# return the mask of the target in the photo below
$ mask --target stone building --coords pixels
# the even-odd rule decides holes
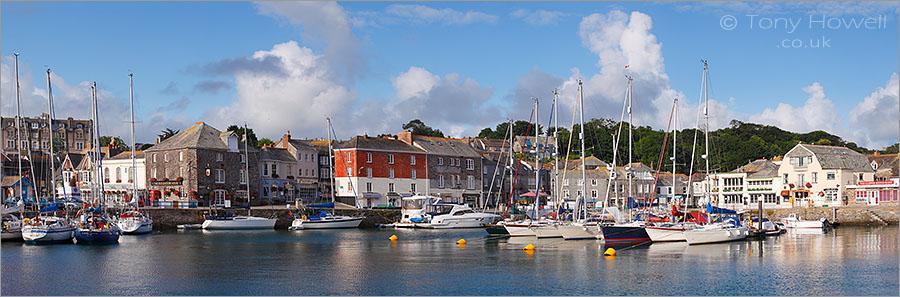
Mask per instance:
[[[409,130],[398,133],[397,139],[425,152],[427,156],[425,175],[428,180],[426,193],[433,196],[442,197],[445,201],[458,203],[463,202],[476,206],[482,198],[482,162],[481,155],[471,146],[462,140],[449,138],[414,135]]]
[[[483,199],[488,206],[492,207],[509,204],[510,196],[510,188],[514,186],[512,193],[512,199],[515,204],[520,195],[534,190],[535,184],[535,176],[532,165],[519,159],[513,158],[511,161],[507,153],[502,154],[496,153],[482,153],[482,177]],[[519,175],[515,174],[518,169]],[[515,183],[511,182],[515,178]]]
[[[288,154],[294,159],[294,163],[290,165],[286,178],[294,180],[295,192],[294,197],[306,202],[321,200],[320,181],[320,154],[319,149],[311,144],[311,140],[292,139],[289,131],[271,147],[286,149]],[[324,156],[328,156],[326,150]],[[327,168],[327,158],[325,167]]]
[[[247,204],[248,194],[255,198],[260,198],[258,156],[259,150],[253,147],[246,148],[243,141],[232,131],[222,132],[202,122],[197,122],[192,126],[146,150],[145,154],[147,170],[147,185],[151,199],[167,201],[197,201],[198,205],[229,206],[240,206]],[[264,204],[260,199],[253,199],[252,205]],[[249,160],[244,157],[247,153]],[[245,169],[249,166],[249,172]]]
[[[70,117],[66,119],[54,119],[56,135],[53,140],[60,139],[61,153],[76,153],[90,146],[92,131],[92,120],[77,120]],[[20,137],[22,150],[24,155],[35,155],[49,154],[50,136],[48,121],[49,115],[45,112],[38,118],[25,117],[21,118],[21,132]],[[3,139],[4,153],[14,155],[19,153],[15,144],[17,137],[15,119],[3,117],[0,123],[0,133]],[[54,146],[54,152],[59,153],[58,149]]]

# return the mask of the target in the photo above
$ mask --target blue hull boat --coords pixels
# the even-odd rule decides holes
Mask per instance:
[[[118,243],[120,231],[116,230],[76,230],[75,236],[77,244],[107,244]]]
[[[606,245],[629,245],[645,243],[652,241],[643,227],[633,226],[603,226],[601,229]]]

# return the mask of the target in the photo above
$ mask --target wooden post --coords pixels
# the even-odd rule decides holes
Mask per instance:
[[[765,233],[763,227],[763,199],[761,196],[758,202],[759,213],[758,220],[758,232],[762,235],[766,234]]]

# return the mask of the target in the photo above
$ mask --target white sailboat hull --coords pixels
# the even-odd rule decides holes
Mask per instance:
[[[239,230],[262,229],[274,229],[276,219],[272,219],[257,217],[238,216],[230,219],[206,219],[201,226],[203,229],[210,230]]]
[[[75,236],[75,227],[68,225],[62,226],[53,225],[49,226],[26,226],[22,228],[21,235],[26,242],[35,243],[47,243],[72,241]]]
[[[555,225],[546,224],[533,226],[531,228],[537,238],[556,238],[563,237],[559,230],[557,229]]]
[[[0,240],[4,241],[13,240],[20,240],[24,237],[22,237],[21,229],[10,229],[8,230],[3,230],[3,231],[0,235]]]
[[[661,227],[646,227],[645,230],[648,234],[652,242],[669,242],[686,241],[685,234],[684,236],[685,228]]]
[[[117,223],[123,234],[135,235],[138,234],[144,234],[152,232],[152,222],[149,218],[143,217],[131,217],[122,219]]]
[[[603,238],[599,231],[596,225],[585,225],[577,223],[572,223],[570,224],[561,224],[556,226],[561,236],[566,240],[594,239],[598,239]]]
[[[823,222],[819,221],[794,220],[785,220],[784,223],[785,227],[790,228],[816,228],[820,229],[824,226]]]
[[[316,221],[310,220],[296,219],[292,222],[292,226],[288,230],[317,229],[330,229],[353,228],[357,228],[361,222],[363,218],[355,217],[338,217],[332,219],[314,220]]]
[[[527,225],[512,224],[508,224],[504,226],[507,231],[511,237],[537,236],[533,230],[529,228],[531,226]]]
[[[741,227],[737,228],[727,228],[721,229],[717,228],[713,229],[696,229],[683,232],[685,238],[689,245],[700,244],[724,242],[740,240],[745,239],[748,233],[748,229],[745,227]]]

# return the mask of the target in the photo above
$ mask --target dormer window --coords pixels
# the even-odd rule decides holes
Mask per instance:
[[[872,161],[871,164],[870,164],[873,170],[877,170],[878,168],[878,163],[876,161]]]

